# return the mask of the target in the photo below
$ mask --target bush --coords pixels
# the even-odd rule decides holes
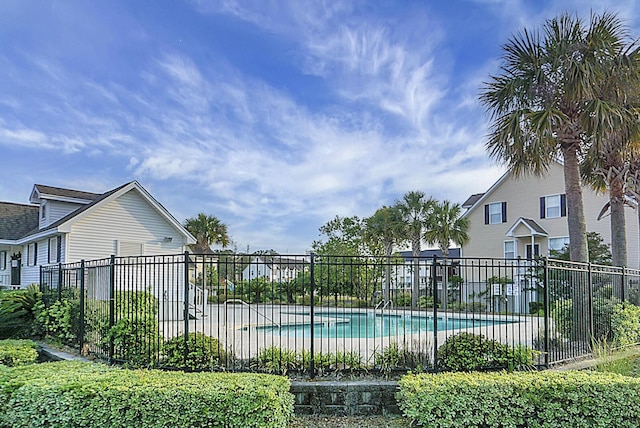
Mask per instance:
[[[612,329],[614,344],[618,346],[625,346],[640,343],[640,307],[627,303],[615,305],[611,317]]]
[[[0,364],[10,367],[31,364],[36,362],[38,357],[37,347],[36,343],[30,340],[13,340],[9,339],[7,340],[0,340]]]
[[[163,350],[164,357],[161,363],[162,366],[181,369],[192,370],[210,370],[218,366],[226,360],[225,352],[218,339],[213,338],[199,332],[195,333],[190,333],[186,342],[183,334],[168,340],[164,343]]]
[[[34,306],[40,301],[41,295],[36,284],[30,284],[26,290],[6,291],[0,292],[0,339],[24,339],[30,337],[33,323],[35,317],[34,312]]]
[[[113,341],[114,348],[113,359],[127,367],[137,368],[138,367],[152,367],[156,365],[159,355],[161,339],[158,322],[153,318],[122,318],[116,322],[114,326],[110,329],[105,339],[105,345]]]
[[[393,298],[393,299],[395,306],[400,307],[410,307],[412,302],[411,295],[410,293],[400,293]]]
[[[247,374],[165,372],[156,370],[121,370],[97,364],[73,362],[59,362],[0,370],[0,427],[69,426],[154,427],[286,427],[293,414],[293,396],[289,393],[290,383],[288,379],[271,375]]]
[[[400,382],[400,391],[396,396],[404,415],[417,421],[420,425],[437,428],[442,427],[583,427],[640,427],[640,407],[636,406],[640,398],[640,380],[613,374],[568,371],[564,372],[481,373],[455,373],[406,375]]]
[[[445,342],[438,350],[437,361],[439,369],[454,371],[469,371],[506,369],[511,371],[515,369],[532,367],[535,351],[520,346],[514,348],[491,339],[487,339],[482,335],[476,335],[464,332],[447,338]]]
[[[287,371],[300,368],[302,365],[301,357],[293,350],[283,349],[274,346],[261,349],[258,355],[258,361],[259,369],[272,373],[286,374]]]
[[[78,332],[80,321],[79,317],[80,311],[78,300],[62,300],[56,301],[47,308],[43,302],[38,302],[35,306],[34,310],[35,314],[34,335],[38,337],[44,337],[59,344],[75,345],[78,340]]]
[[[613,336],[611,318],[614,308],[622,302],[617,297],[601,297],[597,294],[593,301],[593,308],[594,330],[592,334],[594,340],[600,340],[604,339],[611,340]],[[573,305],[571,299],[557,300],[551,310],[551,317],[558,332],[565,338],[570,338],[573,327]],[[584,317],[584,322],[588,324],[588,317]]]

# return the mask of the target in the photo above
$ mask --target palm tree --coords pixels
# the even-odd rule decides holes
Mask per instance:
[[[381,244],[383,249],[386,260],[385,271],[385,286],[383,292],[383,298],[385,302],[390,300],[390,260],[393,250],[393,246],[401,239],[402,233],[402,220],[399,211],[396,207],[390,207],[384,206],[375,212],[373,216],[365,219],[365,229],[364,233],[366,241],[372,244],[371,247],[375,247],[375,244]]]
[[[212,254],[211,245],[216,244],[220,244],[224,248],[231,242],[228,234],[227,225],[223,223],[216,217],[212,215],[207,215],[203,213],[199,213],[195,218],[188,218],[185,222],[185,227],[196,239],[196,243],[190,246],[191,250],[197,254]]]
[[[458,204],[452,204],[446,200],[440,203],[435,203],[433,209],[428,218],[427,228],[424,233],[424,239],[430,245],[437,244],[446,259],[449,255],[449,247],[452,242],[461,245],[465,244],[469,239],[468,228],[469,230],[469,219],[462,216],[462,207]],[[447,278],[448,268],[445,267],[448,260],[445,259],[445,266],[443,282],[444,291],[442,295],[442,305],[445,310],[447,306],[447,290],[448,280]]]
[[[594,140],[582,164],[583,177],[596,191],[609,192],[609,200],[600,215],[610,208],[611,245],[613,266],[627,266],[627,248],[625,214],[624,209],[629,183],[631,162],[640,155],[640,124],[638,120],[640,95],[640,54],[636,43],[632,43],[624,52],[618,52],[618,60],[613,63],[608,76],[601,84],[601,99],[596,101],[602,105],[601,109],[614,109],[618,113],[606,119],[612,121],[604,129],[602,138]]]
[[[424,193],[420,191],[410,191],[405,194],[402,200],[396,202],[395,206],[400,216],[403,226],[401,230],[401,234],[402,240],[410,242],[411,246],[413,263],[413,272],[412,307],[418,307],[419,287],[419,282],[420,278],[419,271],[419,259],[421,248],[421,242],[423,233],[428,217],[434,206],[434,201],[431,197],[427,199]]]
[[[511,38],[504,46],[500,76],[492,76],[483,89],[480,98],[490,114],[492,122],[487,146],[492,157],[505,161],[516,175],[530,171],[541,176],[555,159],[562,157],[564,168],[565,190],[568,207],[568,222],[571,260],[588,262],[588,254],[579,160],[594,132],[605,133],[605,127],[590,127],[591,123],[608,124],[606,119],[617,113],[608,109],[598,109],[603,105],[597,102],[602,81],[625,36],[621,22],[614,14],[604,13],[592,16],[588,25],[578,18],[565,14],[545,22],[541,33],[524,30]]]
[[[468,232],[469,226],[469,219],[466,217],[462,217],[462,207],[458,204],[452,204],[446,200],[441,203],[436,203],[428,219],[428,226],[424,233],[424,239],[431,245],[437,244],[445,258],[449,256],[449,246],[452,241],[459,245],[463,245],[469,241],[469,236]]]

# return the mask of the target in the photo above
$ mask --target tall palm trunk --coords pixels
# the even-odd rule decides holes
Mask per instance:
[[[419,258],[420,254],[420,237],[418,233],[418,237],[414,236],[412,239],[413,270],[413,279],[412,296],[411,302],[414,309],[418,307],[420,287],[419,280],[420,282],[420,262]]]
[[[583,205],[582,182],[581,182],[578,156],[576,144],[570,144],[562,147],[562,151],[564,160],[564,168],[565,190],[568,208],[567,217],[568,229],[570,242],[569,244],[571,261],[588,263],[588,246],[586,236],[586,224]]]
[[[625,189],[625,178],[614,172],[615,176],[611,177],[609,185],[611,220],[610,224],[611,230],[611,240],[612,262],[614,266],[627,266],[627,260],[626,225],[624,207]]]

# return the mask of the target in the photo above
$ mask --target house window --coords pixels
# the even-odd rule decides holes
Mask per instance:
[[[565,248],[564,247],[569,245],[569,237],[558,237],[554,238],[549,238],[548,241],[548,246],[549,254],[551,254],[551,251],[561,251]]]
[[[43,203],[41,206],[41,219],[44,220],[46,219],[46,205]]]
[[[507,217],[506,202],[498,202],[498,203],[485,204],[485,224],[495,224],[504,223],[507,221]]]
[[[48,263],[55,263],[60,262],[61,244],[61,237],[57,236],[48,240]]]
[[[1,251],[0,254],[0,270],[6,270],[6,251]]]
[[[556,195],[545,196],[540,198],[540,218],[558,218],[567,216],[566,203],[566,194]]]
[[[37,265],[37,243],[32,243],[27,246],[27,266],[33,266]]]
[[[515,241],[504,241],[504,258],[507,259],[515,259],[516,257],[516,250]]]
[[[539,244],[535,244],[534,243],[533,248],[531,244],[527,244],[526,247],[526,257],[527,259],[531,259],[535,257],[539,257]]]

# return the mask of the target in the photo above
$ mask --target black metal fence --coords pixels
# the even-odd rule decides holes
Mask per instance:
[[[542,368],[590,353],[593,339],[612,338],[611,316],[615,305],[624,301],[639,304],[640,271],[542,259],[392,258],[307,255],[286,256],[274,255],[253,256],[234,254],[194,255],[187,253],[181,255],[121,257],[42,267],[40,285],[47,305],[65,301],[72,326],[66,342],[86,355],[125,365],[194,370],[301,372],[312,376],[335,371],[439,370],[453,368],[462,349],[473,349],[480,368],[513,367],[529,364]]]

